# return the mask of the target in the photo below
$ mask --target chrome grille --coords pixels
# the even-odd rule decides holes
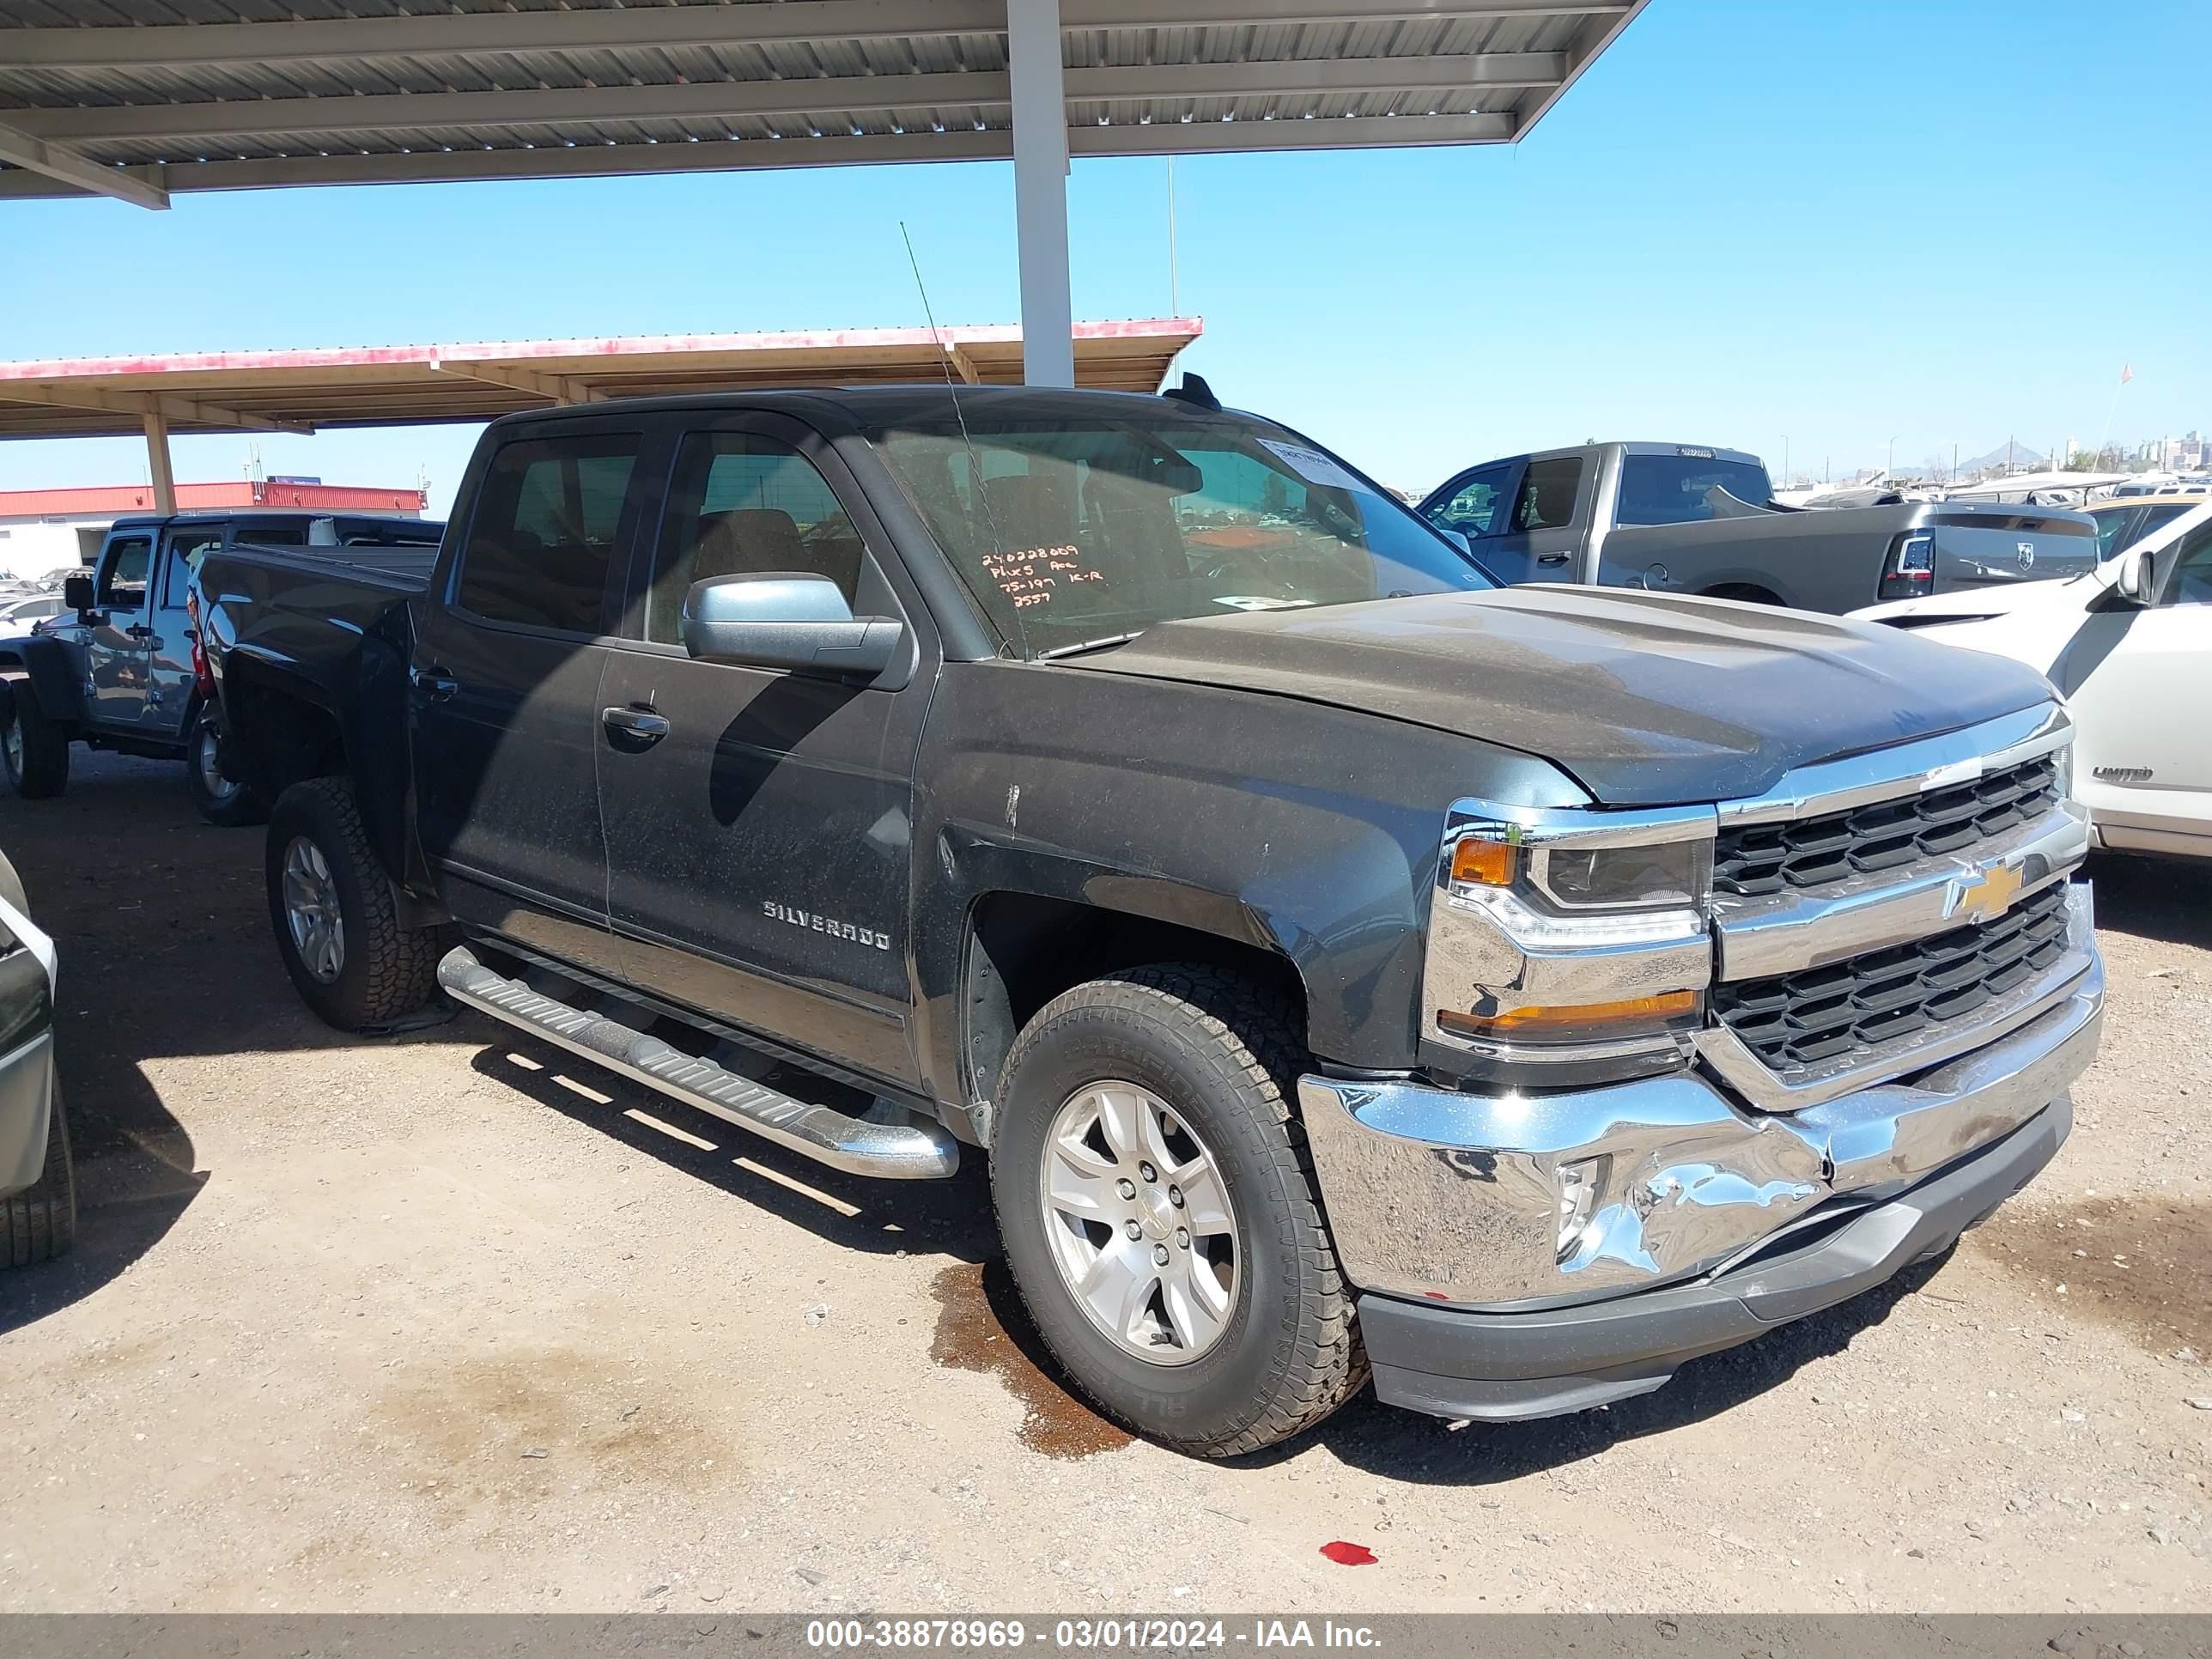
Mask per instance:
[[[2027,897],[2001,918],[1790,975],[1716,985],[1710,994],[1713,1012],[1769,1069],[1784,1078],[1846,1057],[1878,1062],[1886,1046],[1916,1037],[1930,1026],[1962,1019],[2054,965],[2067,950],[2066,883],[2059,880]]]
[[[1814,886],[1966,850],[2049,811],[2057,798],[2057,763],[2045,756],[1974,781],[1876,805],[1780,823],[1755,824],[1724,830],[1717,840],[1713,890],[1718,894],[1753,897]]]

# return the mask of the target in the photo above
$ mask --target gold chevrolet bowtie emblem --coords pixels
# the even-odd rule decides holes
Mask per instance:
[[[1976,880],[1959,882],[1954,914],[1983,922],[2005,914],[2025,883],[2021,869],[2002,866],[1986,866]]]

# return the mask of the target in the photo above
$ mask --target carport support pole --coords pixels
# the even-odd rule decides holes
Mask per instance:
[[[166,416],[158,410],[147,410],[143,420],[148,450],[150,477],[156,512],[167,515],[176,512],[175,493]]]
[[[1068,152],[1060,0],[1006,0],[1024,381],[1030,386],[1071,387],[1075,384],[1066,196]]]

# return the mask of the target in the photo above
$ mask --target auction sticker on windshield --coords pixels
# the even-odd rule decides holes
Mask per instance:
[[[1328,456],[1313,448],[1291,442],[1262,438],[1260,442],[1310,483],[1330,489],[1358,489],[1364,487]]]

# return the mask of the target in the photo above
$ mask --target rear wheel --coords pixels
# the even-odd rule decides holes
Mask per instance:
[[[1254,1451],[1291,1437],[1328,1416],[1361,1386],[1368,1372],[1352,1308],[1316,1198],[1304,1133],[1289,1105],[1303,1051],[1289,1009],[1251,982],[1202,965],[1161,964],[1079,986],[1046,1006],[1024,1030],[1005,1066],[990,1178],[1010,1267],[1040,1332],[1073,1382],[1113,1418],[1177,1449],[1212,1457]]]
[[[431,998],[442,938],[439,931],[402,927],[390,883],[371,845],[348,782],[326,777],[295,785],[279,798],[270,815],[264,870],[272,924],[287,973],[301,997],[323,1021],[342,1030],[358,1031],[387,1024],[423,1006]]]
[[[0,769],[4,769],[9,785],[20,798],[28,799],[52,798],[64,793],[69,774],[70,757],[68,735],[44,714],[38,703],[20,687],[0,732]]]
[[[76,1194],[73,1163],[61,1088],[58,1079],[53,1085],[46,1158],[40,1178],[33,1186],[0,1205],[0,1267],[21,1267],[66,1254],[73,1243],[76,1218]]]
[[[187,719],[186,789],[204,820],[220,827],[238,827],[260,823],[267,817],[267,802],[252,788],[224,777],[220,766],[220,730],[215,710],[196,702]]]

